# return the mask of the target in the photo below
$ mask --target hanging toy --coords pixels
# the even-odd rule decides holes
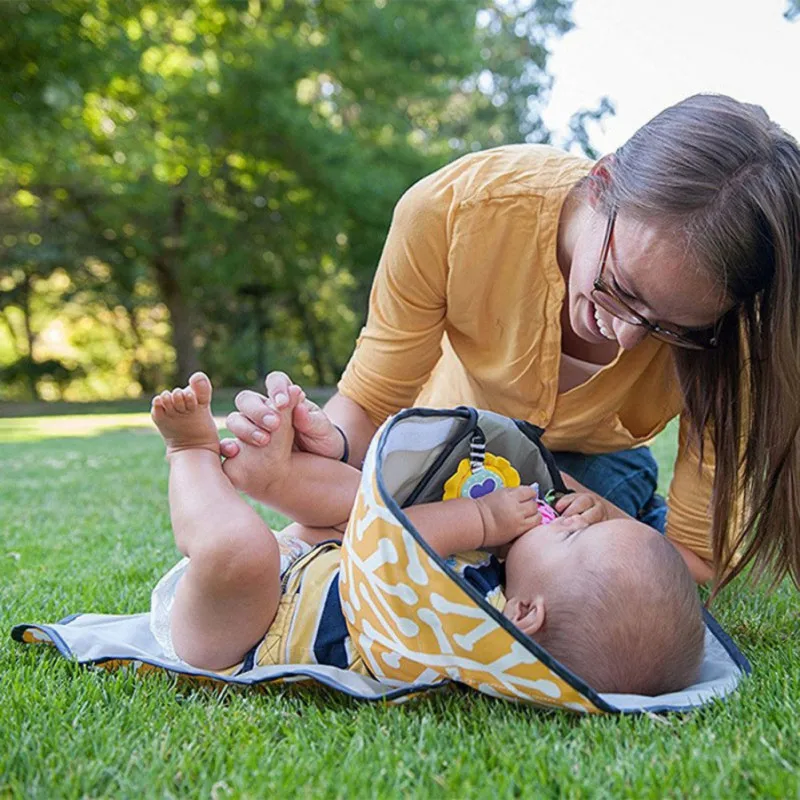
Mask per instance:
[[[535,493],[535,501],[542,518],[542,524],[548,524],[553,521],[559,516],[553,506],[556,498],[554,490],[551,490],[543,499],[540,495],[540,487],[537,481],[530,485]]]
[[[455,473],[444,484],[443,500],[465,497],[476,499],[501,488],[512,488],[520,485],[520,475],[507,459],[486,452],[486,442],[484,434],[477,428],[470,439],[470,457],[462,459]]]

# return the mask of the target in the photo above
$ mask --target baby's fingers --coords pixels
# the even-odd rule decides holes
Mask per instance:
[[[524,520],[526,526],[530,529],[538,526],[542,524],[542,516],[540,511],[536,510],[531,513],[527,513]]]
[[[588,527],[589,523],[581,516],[562,516],[557,518],[550,523],[551,526],[555,526],[566,531],[576,531]]]
[[[576,518],[578,518],[584,521],[588,524],[594,524],[603,521],[607,518],[606,512],[601,504],[597,503],[579,514]]]
[[[588,510],[597,503],[595,498],[587,494],[571,494],[562,498],[557,502],[555,507],[558,512],[564,516],[568,517],[580,514]]]
[[[536,491],[527,485],[521,485],[507,490],[517,501],[522,502],[530,501],[535,499],[537,495]]]

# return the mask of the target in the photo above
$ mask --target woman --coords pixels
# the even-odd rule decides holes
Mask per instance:
[[[717,591],[752,561],[757,575],[768,572],[776,581],[789,572],[800,586],[800,321],[800,148],[761,109],[723,96],[697,95],[667,109],[641,128],[621,149],[593,164],[550,148],[521,144],[467,156],[415,184],[398,203],[372,290],[368,320],[335,395],[321,412],[308,402],[295,412],[298,447],[359,464],[377,426],[390,414],[409,405],[483,407],[542,426],[562,470],[626,511],[662,530],[680,550],[697,581],[717,578]],[[644,444],[680,413],[680,448],[667,509],[655,493],[655,463]],[[258,393],[243,392],[227,425],[238,438],[259,444],[278,423]],[[277,372],[267,379],[268,393],[279,406],[290,382]],[[233,457],[237,444],[226,441],[222,453]]]

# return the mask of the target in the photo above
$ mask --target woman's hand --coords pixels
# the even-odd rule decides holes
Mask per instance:
[[[274,411],[296,402],[292,419],[295,432],[295,446],[299,449],[322,456],[340,459],[344,453],[344,440],[341,432],[336,428],[322,409],[306,397],[304,391],[283,372],[270,372],[265,379],[267,396],[248,390],[240,392],[235,399],[237,411],[227,415],[226,426],[237,439],[258,446],[268,445],[271,435],[280,427],[280,415]],[[227,458],[233,458],[240,451],[235,439],[226,439],[221,442],[221,452]]]
[[[589,492],[575,492],[562,497],[555,503],[555,510],[564,518],[579,516],[587,524],[592,524],[603,521],[609,518],[605,504],[599,496]]]

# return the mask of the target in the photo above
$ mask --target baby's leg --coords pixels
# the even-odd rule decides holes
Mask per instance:
[[[236,488],[305,526],[320,527],[339,525],[347,521],[356,496],[361,473],[352,466],[326,457],[292,450],[294,436],[290,418],[296,402],[278,412],[282,415],[280,427],[272,435],[269,445],[260,447],[239,442],[240,451],[237,456],[224,462],[222,470]]]
[[[223,473],[219,458],[218,433],[210,412],[211,384],[203,373],[194,373],[187,388],[163,393],[153,399],[152,416],[167,445],[167,459],[170,465],[169,500],[173,531],[178,549],[191,560],[177,588],[171,619],[173,645],[180,658],[197,667],[212,670],[222,669],[238,662],[264,634],[274,618],[280,597],[279,572],[280,557],[276,540],[266,523],[244,500]]]

